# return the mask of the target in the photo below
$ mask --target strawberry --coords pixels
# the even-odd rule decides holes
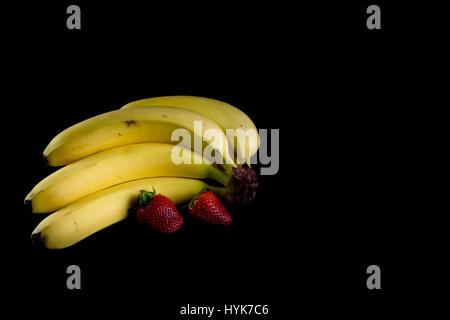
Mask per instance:
[[[214,193],[206,189],[202,189],[202,191],[195,197],[191,200],[188,206],[188,212],[190,216],[197,218],[203,221],[208,223],[228,226],[232,224],[232,219],[230,215],[225,207]]]
[[[183,219],[175,205],[170,199],[163,195],[157,194],[153,187],[153,192],[149,192],[141,189],[138,199],[138,207],[136,215],[138,221],[145,224],[162,233],[169,234],[176,232],[183,224]]]

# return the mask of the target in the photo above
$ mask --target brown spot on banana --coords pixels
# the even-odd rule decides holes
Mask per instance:
[[[134,120],[128,120],[123,122],[126,124],[126,127],[129,127],[137,124],[138,123]]]

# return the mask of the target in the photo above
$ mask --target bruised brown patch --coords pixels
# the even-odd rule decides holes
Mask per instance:
[[[168,115],[164,114],[161,115],[163,116],[161,117],[168,118]]]
[[[128,121],[124,121],[127,127],[129,127],[137,124],[138,123],[134,120],[126,120]]]
[[[122,136],[122,134],[120,133],[118,133],[118,136]]]

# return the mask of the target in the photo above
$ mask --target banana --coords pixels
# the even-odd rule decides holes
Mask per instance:
[[[228,152],[227,139],[219,126],[207,117],[192,111],[171,107],[137,108],[139,107],[108,112],[91,118],[81,122],[65,130],[56,136],[48,145],[44,151],[44,155],[50,166],[62,166],[101,151],[123,145],[143,142],[178,143],[170,140],[174,129],[182,128],[187,129],[191,134],[191,143],[185,146],[192,148],[192,143],[196,140],[194,136],[197,132],[197,140],[204,143],[202,147],[209,146],[214,150],[218,151],[223,158],[223,163],[234,164]],[[195,121],[202,121],[202,131],[195,130]],[[217,137],[208,136],[205,132],[210,129],[217,133]]]
[[[189,149],[177,145],[157,143],[141,143],[116,147],[92,155],[72,163],[56,171],[37,184],[25,198],[25,202],[31,202],[32,211],[39,213],[55,211],[85,196],[108,187],[132,180],[152,177],[171,176],[202,179],[210,178],[226,186],[230,176],[215,166],[207,159]],[[172,154],[180,155],[181,164],[175,164],[172,159]],[[228,172],[232,169],[228,165]],[[227,171],[223,165],[223,170]]]
[[[220,196],[224,196],[224,188],[220,188],[209,186],[200,180],[184,178],[168,177],[161,177],[157,178],[152,178],[136,180],[114,186],[92,194],[76,201],[64,208],[50,215],[39,224],[31,234],[33,241],[41,242],[46,247],[50,249],[60,249],[68,247],[82,240],[98,231],[127,218],[129,209],[135,201],[140,190],[150,190],[154,187],[158,193],[163,194],[169,198],[176,204],[181,204],[189,201],[205,187],[216,193]]]
[[[250,129],[255,133],[248,135],[248,144],[244,135],[237,135],[234,141],[234,147],[236,155],[241,159],[244,159],[247,164],[250,165],[250,157],[256,153],[259,147],[259,136],[256,128],[253,122],[244,112],[233,106],[224,102],[209,98],[192,96],[164,96],[138,100],[127,104],[121,108],[126,109],[138,107],[153,107],[160,106],[175,107],[193,111],[203,115],[215,122],[226,132],[226,129],[241,129],[245,131]]]

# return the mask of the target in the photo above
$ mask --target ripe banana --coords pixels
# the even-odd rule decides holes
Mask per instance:
[[[248,135],[248,142],[246,143],[245,135],[237,135],[234,142],[235,153],[250,166],[250,157],[256,153],[259,147],[259,136],[256,128],[253,122],[244,112],[233,106],[224,102],[209,98],[192,96],[164,96],[138,100],[127,104],[121,108],[126,109],[137,107],[153,107],[160,106],[175,107],[193,111],[203,115],[215,122],[226,132],[226,129],[232,129],[236,130],[241,129],[245,131],[251,129],[255,133]]]
[[[220,188],[209,186],[201,180],[183,178],[167,177],[161,177],[157,178],[152,178],[136,180],[114,186],[92,194],[72,203],[66,207],[50,215],[39,224],[32,233],[32,240],[42,242],[45,247],[52,249],[59,249],[68,247],[78,242],[92,234],[124,219],[128,216],[129,209],[136,199],[140,190],[150,190],[154,187],[158,193],[163,194],[169,198],[176,204],[181,204],[189,201],[205,187],[206,187],[220,196],[224,196],[224,188]]]
[[[25,198],[25,202],[31,202],[32,211],[39,213],[55,211],[85,196],[108,187],[132,180],[153,177],[170,176],[203,179],[210,178],[224,185],[228,182],[231,170],[228,165],[228,174],[222,171],[207,159],[189,149],[177,145],[157,143],[141,143],[116,147],[92,155],[72,163],[58,170],[39,182]],[[180,164],[174,164],[172,154],[179,156]]]
[[[133,108],[113,111],[99,115],[81,122],[65,130],[56,136],[49,144],[44,151],[44,156],[52,167],[64,165],[98,152],[115,147],[128,144],[144,142],[178,143],[170,140],[172,133],[175,129],[182,128],[187,129],[191,134],[191,142],[195,141],[196,132],[198,141],[203,141],[203,147],[209,145],[213,150],[217,150],[223,158],[224,163],[235,164],[228,152],[227,140],[220,127],[207,117],[192,111],[170,107],[155,107],[153,108]],[[209,137],[204,133],[211,128],[218,134],[218,138]],[[195,121],[202,121],[202,131],[195,130]],[[187,147],[194,149],[191,143]]]

